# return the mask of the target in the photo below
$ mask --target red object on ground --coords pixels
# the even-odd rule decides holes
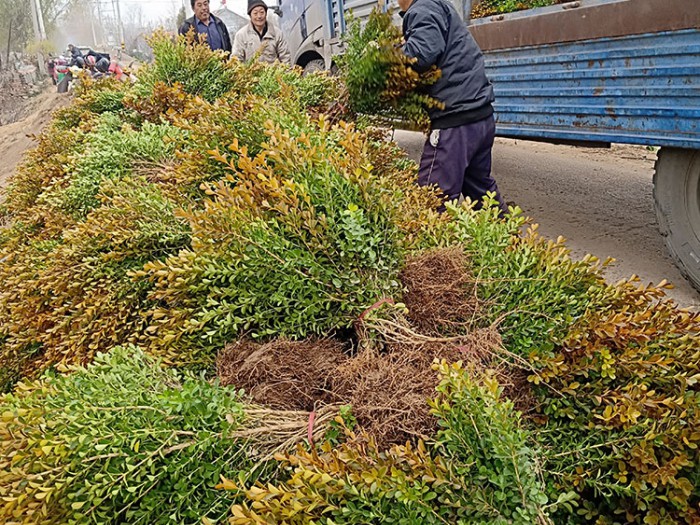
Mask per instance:
[[[115,62],[111,62],[108,71],[115,76],[117,80],[122,80],[122,79],[124,75],[123,71],[119,64]]]
[[[310,445],[313,446],[313,427],[315,419],[316,413],[315,411],[311,411],[309,415],[309,420],[308,424],[307,433],[308,440]]]

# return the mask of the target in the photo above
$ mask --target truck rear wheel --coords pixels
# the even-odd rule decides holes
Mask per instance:
[[[662,148],[659,152],[655,167],[654,186],[655,207],[660,229],[672,257],[682,273],[696,289],[700,290],[700,150],[691,150],[672,148]]]
[[[310,73],[318,71],[325,71],[325,63],[323,59],[315,59],[310,61],[304,66],[303,71],[303,75]]]

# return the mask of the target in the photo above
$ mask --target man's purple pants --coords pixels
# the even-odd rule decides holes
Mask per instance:
[[[452,128],[431,131],[425,144],[420,164],[418,179],[419,185],[437,185],[444,193],[446,201],[458,200],[461,194],[469,198],[476,203],[476,209],[481,207],[483,198],[487,192],[493,192],[503,213],[507,213],[507,207],[499,192],[496,182],[491,176],[492,159],[491,155],[495,134],[495,119],[491,116],[486,119]],[[444,205],[439,208],[441,212],[445,210]]]

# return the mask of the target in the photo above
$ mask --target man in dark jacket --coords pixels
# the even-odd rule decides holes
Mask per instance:
[[[209,0],[190,0],[194,15],[186,20],[179,29],[179,35],[186,35],[193,27],[195,32],[206,35],[206,41],[212,50],[223,50],[230,53],[232,48],[229,34],[226,25],[219,19],[210,13],[209,8]]]
[[[70,53],[71,59],[68,66],[77,66],[81,68],[85,68],[85,60],[82,53],[78,47],[72,44],[68,44],[68,52]]]
[[[419,172],[419,185],[437,185],[443,192],[447,200],[457,200],[461,194],[472,199],[478,208],[487,192],[493,192],[504,214],[507,208],[491,175],[491,152],[494,141],[495,127],[492,104],[494,97],[492,85],[486,77],[483,56],[480,49],[449,0],[398,0],[403,19],[404,51],[407,56],[417,59],[414,68],[421,73],[434,65],[442,71],[441,78],[428,89],[428,94],[445,105],[444,109],[430,109],[429,114],[431,121],[431,131],[422,155]]]

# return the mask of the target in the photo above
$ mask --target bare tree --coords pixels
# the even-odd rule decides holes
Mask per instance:
[[[34,33],[32,21],[31,3],[27,1],[7,0],[0,0],[0,40],[4,47],[6,43],[6,54],[10,51],[22,51],[34,38]],[[43,22],[46,32],[49,36],[53,34],[60,19],[75,5],[84,0],[41,0]]]

